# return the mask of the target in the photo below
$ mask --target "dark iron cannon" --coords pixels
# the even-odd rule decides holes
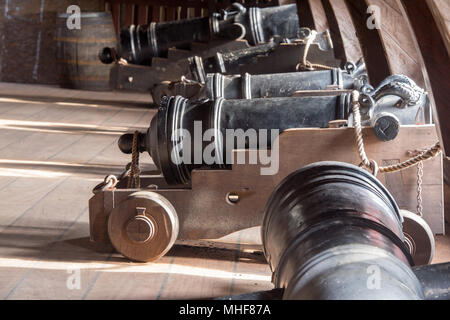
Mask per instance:
[[[132,25],[122,30],[120,34],[120,38],[117,49],[105,48],[100,54],[100,59],[105,63],[112,63],[118,56],[133,64],[151,65],[153,57],[166,57],[169,48],[186,45],[195,42],[207,42],[214,39],[246,39],[250,45],[256,45],[268,42],[272,37],[292,38],[296,37],[299,26],[296,4],[264,8],[246,8],[235,2],[231,7],[218,13],[214,13],[209,17],[205,17],[158,23],[153,22],[148,25]]]
[[[206,82],[206,97],[212,99],[221,97],[227,99],[250,99],[255,98],[288,97],[294,95],[296,91],[303,90],[313,90],[358,89],[367,83],[367,76],[364,63],[360,60],[357,64],[347,63],[345,69],[334,68],[330,70],[321,70],[305,72],[297,72],[274,74],[267,74],[251,75],[247,73],[240,75],[224,75],[220,73],[208,74]]]
[[[351,90],[317,91],[298,92],[298,97],[288,97],[226,100],[226,98],[191,100],[179,96],[171,97],[164,97],[146,133],[140,133],[137,138],[138,151],[142,152],[147,151],[169,184],[189,184],[191,170],[200,168],[217,169],[227,169],[232,162],[232,150],[237,148],[254,149],[271,149],[273,142],[279,133],[291,128],[326,128],[337,119],[344,125],[353,126],[352,99]],[[379,139],[385,141],[394,139],[398,134],[401,124],[422,124],[417,121],[418,115],[424,114],[428,108],[427,97],[424,91],[414,86],[412,81],[406,83],[406,77],[393,76],[384,81],[381,86],[374,89],[368,85],[361,89],[365,92],[359,96],[362,107],[360,112],[361,124],[374,127],[375,132]],[[119,141],[119,147],[123,153],[132,153],[133,134],[124,134]],[[405,93],[405,87],[410,89],[409,95]]]
[[[357,166],[338,162],[318,162],[307,166],[291,174],[281,182],[272,194],[266,206],[262,227],[262,237],[265,255],[273,273],[273,282],[277,288],[284,288],[283,299],[289,299],[424,299],[423,289],[419,280],[412,270],[413,260],[406,245],[402,229],[402,217],[395,201],[385,187],[371,174]]]

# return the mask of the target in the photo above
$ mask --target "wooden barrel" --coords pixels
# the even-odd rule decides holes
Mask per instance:
[[[102,91],[110,90],[109,83],[109,74],[111,69],[111,65],[104,65],[99,59],[99,52],[105,47],[116,47],[116,36],[111,14],[107,12],[95,12],[93,13],[81,13],[81,18],[80,29],[69,29],[67,26],[68,14],[58,14],[57,18],[55,39],[56,43],[56,55],[59,73],[60,85],[66,88]]]

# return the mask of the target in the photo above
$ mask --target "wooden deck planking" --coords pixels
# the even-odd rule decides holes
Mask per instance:
[[[49,271],[38,267],[47,261],[41,258],[52,254],[51,248],[59,245],[53,241],[64,236],[69,227],[75,228],[80,217],[84,214],[83,233],[88,236],[87,203],[92,188],[103,176],[87,179],[82,179],[65,176],[61,178],[8,178],[8,185],[0,191],[1,201],[6,201],[4,207],[6,212],[0,212],[1,225],[5,225],[0,235],[3,239],[0,256],[15,257],[1,262],[2,271],[0,296],[8,298],[20,297],[24,298],[37,297],[60,298],[60,292],[53,267],[50,262]],[[119,135],[99,135],[87,133],[33,132],[25,137],[19,137],[19,143],[13,143],[14,147],[0,154],[1,158],[19,159],[67,160],[84,160],[87,165],[105,150],[115,150],[115,155],[109,158],[117,163],[122,162],[126,156],[121,154],[114,145]],[[142,121],[139,125],[147,124],[152,113],[144,109],[130,112],[125,108],[107,112],[90,108],[84,115],[76,107],[68,108],[45,107],[46,121],[55,122],[72,123],[76,122],[101,123],[111,120],[111,124],[124,126],[124,131],[128,131],[130,123]],[[66,247],[61,261],[65,266],[70,260],[70,248]],[[65,279],[69,276],[65,267],[62,273]],[[10,193],[16,196],[17,200],[11,199]],[[55,292],[49,292],[47,288],[53,288]],[[94,138],[95,143],[86,143]],[[45,148],[48,143],[53,148]],[[14,271],[12,277],[9,271]],[[92,159],[85,160],[92,155]],[[17,207],[10,206],[17,203]],[[88,251],[83,254],[89,256]],[[65,287],[65,280],[61,283]],[[11,264],[15,267],[6,267]],[[59,150],[55,155],[54,150]]]
[[[117,257],[118,261],[122,259],[121,270],[116,271],[108,270],[99,272],[98,277],[86,296],[87,299],[95,299],[101,296],[107,299],[181,299],[210,298],[245,292],[270,289],[274,287],[270,282],[270,271],[261,253],[256,254],[237,251],[233,249],[194,247],[176,244],[168,254],[158,261],[151,264],[144,264],[128,262],[121,257]],[[244,230],[240,238],[237,233],[228,237],[238,243],[233,247],[238,249],[240,241],[244,241],[247,237],[255,240],[254,231]]]
[[[208,298],[224,296],[260,290],[272,289],[273,285],[270,282],[270,272],[264,258],[261,259],[261,253],[255,254],[242,251],[244,244],[258,242],[259,238],[255,232],[260,228],[251,228],[253,229],[244,230],[225,237],[219,241],[225,243],[224,248],[198,248],[186,246],[177,246],[168,254],[174,256],[173,266],[184,268],[185,272],[189,272],[188,267],[194,258],[197,261],[195,265],[198,269],[191,272],[197,275],[190,278],[188,284],[180,289],[179,283],[183,280],[183,274],[169,275],[167,282],[160,294],[160,299],[181,299],[187,295],[197,298]],[[206,277],[202,278],[199,276],[206,271],[208,273]],[[200,280],[201,286],[196,285]],[[195,288],[193,291],[189,288]],[[227,246],[228,243],[233,245]],[[260,273],[262,268],[263,274]]]
[[[56,152],[63,146],[66,146],[80,138],[75,134],[69,134],[65,136],[61,136],[58,131],[63,131],[68,128],[75,129],[69,125],[77,124],[77,120],[84,120],[89,124],[101,123],[105,122],[120,111],[108,111],[103,113],[96,110],[94,114],[90,114],[90,117],[80,116],[80,112],[73,108],[67,110],[66,108],[52,108],[43,110],[39,113],[25,119],[9,118],[9,122],[4,126],[7,137],[7,144],[2,143],[0,151],[0,157],[10,157],[15,156],[38,160],[42,157],[47,158],[52,154]],[[13,124],[15,119],[18,124]],[[16,129],[7,129],[11,127]]]
[[[37,85],[29,86],[31,85],[16,83],[4,83],[0,83],[0,96],[10,98],[28,97],[38,101],[45,99],[49,99],[64,102],[74,99],[78,102],[95,104],[97,102],[102,105],[117,104],[123,106],[129,106],[140,105],[141,107],[152,102],[151,96],[146,94],[140,94],[117,92],[100,92],[80,90],[63,89],[55,86]]]
[[[64,298],[84,298],[79,293],[74,295],[73,290],[68,290],[66,284],[68,275],[67,269],[74,266],[72,257],[73,247],[69,242],[63,242],[65,232],[59,234],[56,238],[59,242],[50,242],[48,251],[41,252],[41,257],[60,257],[56,261],[56,267],[52,265],[52,259],[47,263],[50,270],[35,268],[33,264],[28,271],[21,277],[19,282],[7,293],[6,298],[22,297],[27,297],[32,293],[45,296],[54,299],[58,298],[62,291],[68,291],[69,295]],[[60,187],[45,198],[46,205],[46,209],[52,212],[56,212],[67,211],[68,216],[65,220],[59,213],[58,218],[70,223],[67,227],[66,225],[60,226],[59,230],[66,230],[70,227],[70,231],[80,225],[84,227],[84,233],[88,230],[86,195],[90,193],[92,188],[92,181],[88,180],[73,179],[69,177],[63,180]],[[106,149],[112,148],[115,141],[115,138],[98,150],[98,145],[93,157],[86,162],[87,165]],[[95,279],[96,272],[82,273],[82,277],[89,283]],[[97,254],[93,254],[97,257],[93,261],[99,260],[102,261],[107,259],[109,255]],[[64,249],[54,252],[53,243],[57,246],[63,244]],[[49,292],[46,290],[36,293],[36,290],[42,290],[47,287],[53,288],[54,292]],[[84,252],[84,256],[93,256],[88,252]],[[78,222],[82,215],[84,215],[84,221]],[[66,195],[67,199],[61,199],[61,194]],[[87,237],[84,237],[85,244],[91,245],[86,241]],[[35,263],[39,266],[39,261]],[[48,241],[53,239],[44,239]]]
[[[166,280],[160,287],[158,294],[158,299],[181,299],[187,296],[195,298],[208,298],[227,295],[230,292],[234,278],[240,276],[233,272],[233,268],[234,264],[233,260],[229,260],[211,259],[208,255],[214,256],[214,249],[199,249],[205,251],[203,255],[193,251],[194,257],[183,257],[183,252],[189,252],[187,248],[182,248],[173,251],[178,252],[177,256],[173,256],[171,266],[172,270],[180,270],[175,273],[169,274]],[[193,261],[195,261],[195,267],[189,271]],[[181,281],[185,282],[181,287],[180,284]],[[192,277],[185,277],[191,273]]]
[[[0,212],[0,232],[3,232],[7,229],[25,214],[34,209],[35,205],[42,201],[43,197],[54,189],[60,181],[57,179],[33,178],[17,178],[11,182],[1,190],[0,197],[0,204],[2,208]]]
[[[49,107],[47,103],[41,102],[32,102],[25,100],[18,99],[0,98],[0,115],[2,118],[11,116],[18,115],[23,119],[25,119],[41,112]]]
[[[0,293],[6,299],[17,297],[31,298],[33,296],[29,291],[35,292],[36,296],[43,296],[50,293],[46,289],[51,288],[55,290],[59,287],[52,282],[51,278],[42,276],[42,272],[34,272],[35,270],[42,271],[46,268],[35,268],[42,263],[42,259],[53,243],[59,239],[65,229],[83,212],[87,210],[84,201],[84,195],[89,189],[89,182],[71,178],[66,178],[59,182],[56,188],[49,193],[30,211],[15,222],[13,226],[2,232],[2,237],[6,237],[12,245],[0,250],[0,255],[15,256],[16,266],[20,265],[16,260],[29,262],[28,268],[17,270],[13,267],[14,279],[8,278],[3,283]],[[45,232],[39,228],[33,228],[36,226],[41,226],[46,228]],[[49,273],[56,273],[50,269]],[[57,294],[52,297],[57,299]],[[39,293],[40,289],[45,291]]]
[[[250,277],[233,281],[231,290],[230,291],[230,295],[234,295],[261,290],[269,290],[273,289],[273,285],[271,282],[271,275],[270,268],[266,262],[265,264],[265,258],[262,252],[257,253],[248,253],[244,250],[236,253],[236,257],[234,261],[234,267],[233,272],[246,275],[253,275]],[[261,243],[260,228],[256,227],[238,233],[239,235],[238,239],[242,250],[245,244],[256,244]]]
[[[182,246],[174,249],[177,257],[169,255],[156,264],[147,265],[130,263],[119,255],[93,252],[85,238],[72,239],[71,234],[88,234],[88,226],[86,207],[93,181],[69,177],[51,179],[46,188],[39,187],[46,179],[36,178],[29,190],[39,189],[45,194],[39,193],[30,208],[15,210],[22,213],[7,229],[5,243],[18,243],[14,246],[9,245],[0,250],[0,256],[14,256],[14,259],[6,259],[2,264],[14,266],[2,268],[5,274],[14,271],[14,276],[3,278],[1,295],[8,299],[41,297],[50,298],[60,298],[63,291],[63,298],[96,298],[100,297],[123,298],[169,298],[182,297],[190,293],[199,297],[211,297],[229,294],[233,277],[242,276],[232,272],[236,262],[218,260],[184,257],[186,249],[192,255],[192,248]],[[89,162],[104,163],[125,163],[126,157],[117,153],[115,145],[118,136],[90,134],[72,134],[78,138],[68,149],[66,145],[68,133],[55,132],[49,133],[35,132],[23,138],[24,146],[7,155],[8,157],[29,159],[30,154],[25,151],[32,147],[39,159],[50,160],[54,162],[73,161],[88,157],[101,146],[106,146]],[[144,111],[145,117],[130,114],[124,111],[107,118],[112,126],[126,124],[137,118],[135,127],[147,126],[152,115],[153,111]],[[77,264],[78,259],[84,261],[81,268],[82,290],[70,290],[66,289],[67,268]],[[58,120],[63,120],[75,122],[85,119],[90,122],[102,120],[95,114],[84,115],[78,114],[74,117],[61,118],[60,112],[56,112]],[[201,273],[194,276],[183,274],[193,263],[199,271],[208,270],[215,266],[218,277],[212,277],[211,272],[205,277]],[[180,281],[192,283],[182,292],[173,289]],[[117,291],[111,290],[111,280],[115,278],[122,281],[112,281],[120,286]],[[58,148],[62,150],[55,155],[45,158],[45,154]],[[39,142],[54,145],[51,149],[37,147]],[[17,201],[29,197],[18,191],[19,197]],[[94,261],[93,268],[85,267],[87,261]],[[57,144],[53,137],[58,137],[63,143]],[[173,268],[175,273],[169,274],[165,272]],[[129,291],[123,289],[125,284],[129,284]],[[48,112],[55,112],[54,108],[48,108]],[[190,289],[196,284],[197,290]],[[50,217],[58,217],[55,222]],[[224,268],[224,264],[228,264],[229,268]],[[18,180],[17,187],[21,188]],[[115,269],[112,273],[109,268]],[[34,227],[40,225],[46,227]]]

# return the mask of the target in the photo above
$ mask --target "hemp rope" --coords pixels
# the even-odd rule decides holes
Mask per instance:
[[[380,168],[374,160],[369,160],[365,151],[364,146],[361,124],[360,108],[359,99],[359,92],[355,90],[352,93],[352,109],[354,117],[354,121],[355,135],[358,152],[360,157],[362,161],[360,165],[371,169],[374,175],[378,172],[383,172],[387,173],[392,172],[403,170],[416,165],[421,162],[432,158],[438,155],[441,151],[440,142],[436,142],[436,144],[429,148],[422,151],[417,155],[406,160],[400,163],[395,164],[387,166],[381,166]]]
[[[133,136],[132,151],[132,159],[130,169],[130,173],[128,181],[128,188],[140,188],[140,183],[139,176],[140,172],[139,165],[139,156],[138,143],[138,139],[139,131],[135,131]]]
[[[316,68],[329,70],[333,70],[335,68],[326,65],[313,63],[307,60],[307,58],[311,44],[312,44],[316,37],[317,33],[314,29],[313,31],[312,29],[310,37],[308,37],[306,42],[304,51],[302,61],[301,63],[297,64],[296,68],[298,71],[299,67],[303,67],[305,69],[312,71],[316,69]]]

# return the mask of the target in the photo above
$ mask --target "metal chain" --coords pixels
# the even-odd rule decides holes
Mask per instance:
[[[423,204],[422,194],[422,190],[423,166],[423,161],[420,161],[417,166],[417,214],[421,217],[423,217]]]
[[[423,207],[422,188],[424,171],[423,170],[424,166],[423,161],[420,161],[417,165],[417,205],[416,210],[417,208],[417,214],[422,217],[423,215]],[[417,150],[408,151],[408,155],[413,156],[423,153],[425,150],[415,149]]]
[[[139,164],[139,158],[138,141],[139,131],[135,131],[133,136],[132,151],[132,159],[130,169],[130,173],[128,181],[128,188],[140,188],[140,181],[139,177],[140,173]]]

